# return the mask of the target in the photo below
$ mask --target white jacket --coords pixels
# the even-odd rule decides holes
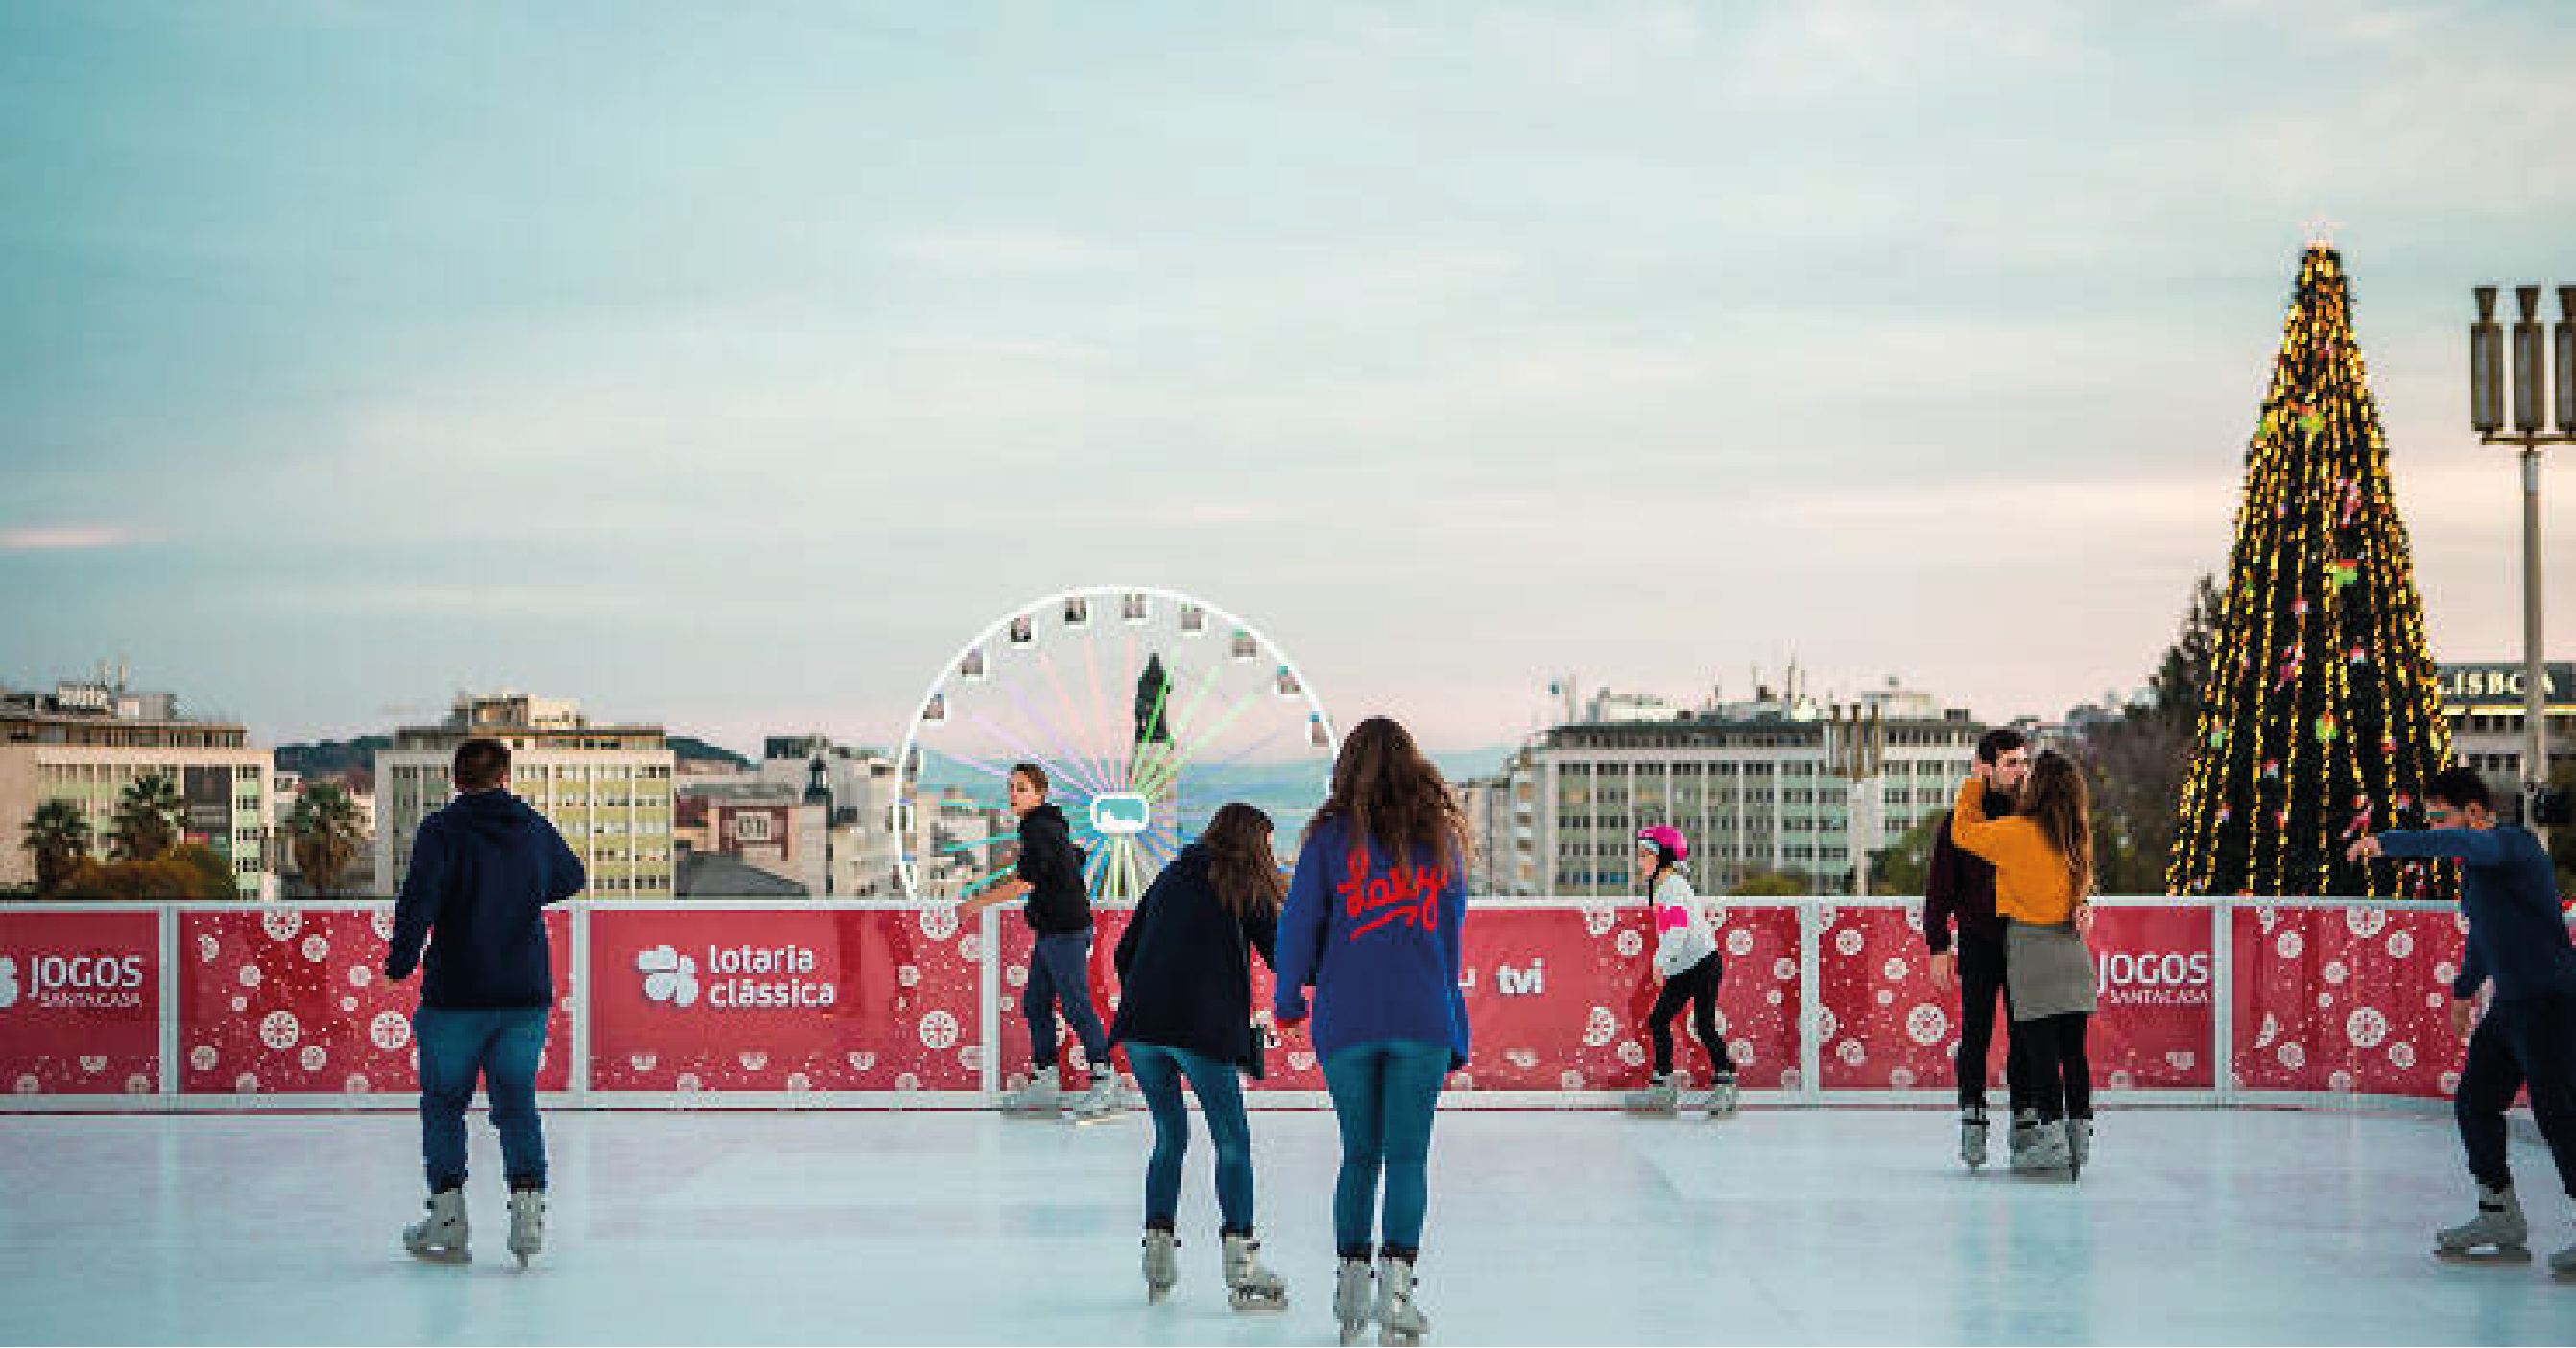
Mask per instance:
[[[1719,950],[1713,927],[1688,880],[1677,872],[1669,872],[1656,884],[1650,905],[1658,938],[1652,961],[1658,976],[1668,980],[1686,971]]]

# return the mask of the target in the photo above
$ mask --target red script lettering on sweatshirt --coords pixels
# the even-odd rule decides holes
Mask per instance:
[[[1353,941],[1390,922],[1404,922],[1426,931],[1435,930],[1438,918],[1438,893],[1450,880],[1446,867],[1425,870],[1406,864],[1373,881],[1368,878],[1368,858],[1365,849],[1355,848],[1348,855],[1346,878],[1336,884],[1336,891],[1350,917],[1361,920],[1350,933]]]

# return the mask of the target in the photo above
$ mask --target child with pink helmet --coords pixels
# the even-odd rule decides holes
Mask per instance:
[[[1653,1076],[1648,1087],[1628,1094],[1627,1107],[1635,1112],[1672,1114],[1680,1108],[1681,1080],[1674,1070],[1671,1022],[1687,1004],[1692,1010],[1692,1030],[1711,1058],[1714,1079],[1705,1105],[1711,1117],[1733,1113],[1737,1102],[1736,1074],[1716,1024],[1716,999],[1722,977],[1722,958],[1713,928],[1691,884],[1679,869],[1690,853],[1686,837],[1671,825],[1652,825],[1637,832],[1635,860],[1658,936],[1652,966],[1664,984],[1649,1014],[1648,1026],[1653,1048]]]

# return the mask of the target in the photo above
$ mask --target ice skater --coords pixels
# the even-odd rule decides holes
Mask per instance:
[[[1716,1023],[1716,1004],[1724,966],[1715,934],[1688,879],[1680,869],[1690,855],[1686,836],[1670,825],[1652,825],[1638,832],[1634,860],[1658,935],[1651,966],[1663,985],[1647,1017],[1654,1062],[1649,1085],[1628,1095],[1626,1106],[1634,1112],[1668,1114],[1679,1112],[1683,1083],[1675,1068],[1671,1023],[1687,1005],[1691,1012],[1693,1032],[1711,1059],[1711,1089],[1703,1104],[1711,1118],[1733,1113],[1737,1103],[1736,1073]]]
[[[1955,1060],[1961,1160],[1973,1170],[1983,1165],[1990,1150],[1985,1088],[1998,999],[2005,1003],[2007,1096],[2011,1123],[2007,1155],[2015,1170],[2025,1167],[2038,1120],[2030,1073],[2021,1052],[2020,1033],[2011,1025],[2003,924],[1996,911],[1994,866],[1955,844],[1946,814],[1935,832],[1926,885],[1924,928],[1934,985],[1945,991],[1957,987],[1961,997],[1960,1035]],[[2014,796],[2029,773],[2030,757],[2025,735],[2007,726],[1986,731],[1976,746],[1976,761],[1989,766],[1986,809],[1996,816],[2012,813]]]
[[[2349,859],[2447,859],[2463,863],[2462,907],[2468,922],[2464,954],[2451,988],[2451,1023],[2469,1040],[2455,1095],[2455,1113],[2469,1168],[2478,1188],[2476,1217],[2437,1233],[2437,1249],[2453,1255],[2488,1249],[2504,1255],[2524,1252],[2529,1230],[2508,1167],[2506,1113],[2519,1090],[2528,1087],[2533,1115],[2555,1161],[2562,1188],[2576,1196],[2576,954],[2559,903],[2552,860],[2529,830],[2496,819],[2485,783],[2474,770],[2455,765],[2436,774],[2426,788],[2427,829],[2388,832],[2358,840],[2348,850]],[[2576,1274],[2576,1244],[2552,1254],[2548,1264],[2557,1275]],[[2481,1018],[2476,998],[2491,980],[2494,991]]]
[[[1276,968],[1276,937],[1284,890],[1271,848],[1272,820],[1254,806],[1235,801],[1219,808],[1202,837],[1184,847],[1148,888],[1113,954],[1122,990],[1110,1038],[1123,1047],[1153,1121],[1154,1140],[1145,1175],[1143,1266],[1149,1301],[1162,1301],[1178,1280],[1176,1214],[1190,1130],[1182,1083],[1197,1097],[1214,1149],[1223,1279],[1236,1310],[1270,1310],[1286,1305],[1285,1281],[1260,1261],[1254,1225],[1255,1177],[1239,1073],[1261,1070],[1261,1026],[1251,1023],[1251,953]]]
[[[1035,936],[1022,1003],[1031,1036],[1033,1066],[1029,1083],[1002,1102],[1006,1112],[1056,1115],[1059,1111],[1057,1010],[1080,1041],[1090,1069],[1090,1088],[1074,1102],[1073,1117],[1080,1124],[1114,1117],[1122,1108],[1107,1034],[1093,1006],[1088,975],[1095,930],[1082,861],[1063,811],[1048,800],[1050,779],[1038,764],[1019,763],[1007,775],[1008,805],[1017,819],[1018,855],[1013,878],[958,905],[961,920],[1000,904],[1026,899],[1024,917]]]
[[[1299,1025],[1313,1012],[1311,1032],[1337,1114],[1342,1152],[1333,1206],[1338,1263],[1334,1308],[1344,1345],[1355,1343],[1370,1319],[1380,1324],[1380,1343],[1419,1344],[1429,1323],[1415,1300],[1415,1275],[1427,1205],[1427,1164],[1436,1107],[1447,1073],[1469,1061],[1470,1027],[1458,983],[1470,842],[1466,821],[1444,779],[1397,722],[1373,717],[1356,727],[1338,753],[1327,799],[1308,825],[1282,917],[1274,1011],[1283,1030]],[[1372,1271],[1372,1234],[1381,1239]]]
[[[1996,909],[2005,923],[2006,977],[2011,1014],[2032,1074],[2038,1120],[2025,1168],[2081,1174],[2093,1141],[2092,1086],[2085,1045],[2089,1019],[2096,1006],[2096,972],[2088,942],[2094,920],[2090,897],[2094,877],[2087,789],[2072,758],[2053,750],[2039,753],[2029,772],[2017,815],[1990,819],[1986,800],[2000,765],[1981,760],[1960,789],[1949,826],[1957,845],[1995,866]]]
[[[402,1233],[405,1247],[415,1258],[442,1263],[468,1263],[470,1227],[464,1193],[468,1158],[466,1119],[479,1077],[490,1098],[490,1120],[499,1134],[508,1189],[508,1248],[523,1269],[542,1248],[547,1161],[534,1084],[554,995],[543,907],[578,894],[587,884],[583,866],[550,822],[508,791],[510,752],[497,740],[476,737],[459,745],[451,761],[456,798],[422,821],[414,842],[382,973],[391,982],[407,979],[427,952],[424,986],[412,1023],[418,1054],[428,1216]]]

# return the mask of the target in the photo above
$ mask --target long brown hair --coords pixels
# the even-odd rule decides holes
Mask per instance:
[[[2095,879],[2088,790],[2081,771],[2071,757],[2054,749],[2038,754],[2020,794],[2019,814],[2032,818],[2050,849],[2065,861],[2074,897],[2080,900],[2090,895]]]
[[[1308,823],[1307,834],[1326,821],[1344,820],[1390,865],[1406,865],[1414,848],[1429,847],[1438,863],[1466,869],[1472,852],[1471,835],[1463,812],[1440,771],[1421,753],[1409,732],[1391,718],[1373,717],[1361,722],[1346,738],[1335,761],[1329,796]]]
[[[1256,911],[1276,915],[1284,901],[1284,888],[1270,843],[1274,824],[1267,814],[1246,802],[1230,802],[1219,809],[1198,841],[1208,852],[1212,882],[1221,900],[1238,920]]]

